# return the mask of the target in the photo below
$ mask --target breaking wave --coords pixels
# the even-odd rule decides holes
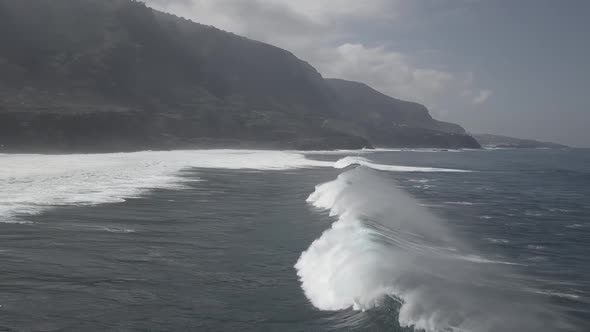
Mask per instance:
[[[383,171],[400,172],[472,172],[467,170],[450,169],[444,168],[422,167],[403,166],[395,165],[386,165],[374,163],[367,159],[361,157],[353,156],[348,156],[337,161],[334,165],[335,168],[343,169],[355,165],[360,165],[371,168],[377,170]]]
[[[400,303],[398,320],[402,325],[430,331],[469,331],[480,332],[511,331],[574,331],[570,325],[548,301],[549,295],[527,292],[533,286],[523,282],[512,269],[511,263],[474,252],[467,243],[453,234],[445,223],[403,191],[388,177],[377,171],[396,172],[470,172],[456,169],[383,165],[361,157],[345,157],[335,162],[308,160],[303,153],[290,151],[203,150],[74,155],[0,155],[0,222],[26,222],[26,216],[40,213],[54,206],[112,203],[139,196],[149,190],[182,188],[186,180],[181,171],[188,168],[242,169],[249,170],[284,170],[315,167],[355,168],[345,171],[335,180],[318,186],[308,199],[309,203],[320,209],[327,210],[336,220],[330,229],[326,231],[303,252],[295,266],[305,294],[314,306],[322,310],[340,310],[347,309],[366,310],[382,305],[385,298],[391,297]],[[130,233],[133,229],[102,226],[96,230],[117,233]]]
[[[300,153],[272,151],[224,150],[203,150],[199,151],[151,151],[130,153],[60,155],[0,155],[0,223],[28,223],[22,216],[38,214],[54,206],[87,205],[122,202],[129,198],[137,197],[151,189],[179,189],[185,181],[180,171],[188,167],[230,169],[282,170],[311,167],[332,167],[332,162],[308,160]]]
[[[549,301],[548,296],[525,291],[531,286],[522,277],[518,277],[510,263],[483,257],[472,250],[470,246],[449,231],[449,227],[401,189],[388,177],[366,167],[361,166],[342,173],[336,180],[318,185],[307,201],[319,209],[326,210],[338,220],[302,253],[295,266],[305,294],[312,304],[320,310],[366,310],[386,304],[385,299],[389,296],[399,302],[398,317],[400,325],[430,332],[469,331],[479,332],[512,331],[574,331],[575,329]],[[340,166],[354,163],[370,167],[375,165],[366,161],[346,158],[338,162]]]
[[[180,189],[187,180],[182,175],[181,170],[189,168],[239,169],[263,171],[318,167],[343,168],[351,165],[361,164],[381,170],[418,172],[457,171],[444,169],[383,165],[375,164],[366,159],[358,157],[347,157],[336,162],[308,159],[303,152],[293,151],[274,151],[221,149],[216,150],[166,151],[149,151],[130,153],[52,155],[12,154],[0,154],[0,223],[29,223],[24,217],[41,213],[51,207],[77,205],[91,205],[122,202],[130,198],[135,198],[152,189]],[[368,151],[336,151],[335,154],[350,153],[363,153]]]

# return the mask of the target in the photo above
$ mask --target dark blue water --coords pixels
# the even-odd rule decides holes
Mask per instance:
[[[404,299],[393,293],[365,310],[321,310],[304,292],[295,265],[305,250],[338,218],[305,202],[318,184],[333,181],[341,172],[354,171],[354,164],[345,170],[321,166],[278,170],[230,169],[185,167],[176,174],[183,187],[163,189],[161,185],[121,202],[95,205],[61,204],[34,214],[16,213],[21,223],[0,223],[0,331],[348,331],[401,331],[398,314]],[[388,185],[397,186],[470,248],[469,254],[490,264],[458,266],[466,271],[482,271],[480,277],[507,275],[500,283],[494,303],[503,303],[502,317],[487,317],[473,307],[473,316],[483,320],[479,326],[469,325],[471,331],[496,331],[489,320],[515,321],[514,331],[531,331],[527,322],[517,321],[518,312],[533,302],[554,313],[537,318],[549,327],[560,326],[565,331],[590,331],[590,150],[500,150],[496,151],[429,152],[394,151],[361,154],[375,164],[458,169],[472,172],[398,172],[367,170],[370,177]],[[441,311],[453,316],[453,306],[460,310],[463,303],[475,304],[467,286]],[[420,285],[435,279],[416,277],[411,289],[427,289],[441,298],[448,296],[433,285]],[[334,162],[347,154],[311,154],[307,158]],[[464,309],[450,324],[467,327]],[[394,270],[396,262],[383,259],[380,272]],[[379,216],[384,219],[400,218],[393,209]],[[425,304],[428,317],[438,305]],[[484,295],[496,284],[482,284]],[[428,264],[411,262],[428,273]],[[452,331],[450,327],[441,325],[431,330]],[[357,275],[355,271],[342,270],[335,273]],[[445,274],[447,270],[438,267],[433,274]],[[395,256],[403,258],[404,252],[397,250]],[[358,280],[349,280],[352,289]]]

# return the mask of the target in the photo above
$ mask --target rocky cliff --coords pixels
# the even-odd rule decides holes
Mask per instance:
[[[335,128],[344,128],[348,125],[347,131],[365,137],[375,145],[391,147],[430,147],[453,148],[479,148],[479,144],[459,125],[434,120],[425,106],[414,102],[404,101],[390,97],[375,90],[365,84],[337,79],[327,79],[326,82],[337,95],[338,105],[339,110],[346,121],[337,123],[333,122]]]
[[[127,0],[0,0],[0,145],[2,151],[104,151],[206,147],[248,147],[313,149],[358,148],[379,145],[439,147],[472,147],[473,143],[460,127],[433,120],[422,105],[396,100],[380,94],[360,92],[352,102],[344,84],[324,79],[313,67],[282,49],[150,9],[140,2]],[[388,121],[376,121],[376,114]]]
[[[570,147],[563,145],[549,142],[545,142],[527,139],[523,139],[511,137],[497,135],[487,134],[474,134],[473,137],[483,146],[489,148],[528,148],[551,149],[563,149]]]

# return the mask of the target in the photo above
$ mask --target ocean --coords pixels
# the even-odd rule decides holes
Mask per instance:
[[[444,331],[502,332],[517,331],[590,331],[590,150],[481,150],[385,149],[379,150],[316,152],[225,150],[179,151],[73,155],[0,155],[0,331]]]

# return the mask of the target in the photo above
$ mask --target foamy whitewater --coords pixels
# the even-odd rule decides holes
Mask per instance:
[[[447,226],[396,186],[393,182],[366,168],[360,167],[342,174],[334,181],[319,185],[307,200],[317,208],[328,210],[338,220],[303,253],[295,266],[306,295],[317,308],[324,310],[340,310],[348,308],[367,310],[379,305],[387,295],[400,300],[399,322],[404,326],[411,326],[428,331],[558,331],[574,328],[555,315],[558,311],[550,305],[548,299],[526,291],[530,284],[526,285],[507,268],[505,263],[486,259],[474,254],[463,241],[449,233]],[[512,301],[520,303],[516,309]]]
[[[308,159],[300,152],[294,151],[220,150],[195,150],[193,151],[172,151],[101,154],[57,155],[14,155],[0,154],[0,222],[9,223],[27,223],[17,215],[37,214],[53,206],[86,205],[120,202],[128,198],[134,198],[151,189],[170,189],[183,187],[178,173],[183,169],[194,168],[272,170],[284,170],[315,167],[330,167],[343,168],[353,165],[360,164],[382,170],[404,172],[422,172],[437,171],[462,172],[458,170],[372,164],[364,158],[354,157],[346,157],[335,163]]]
[[[331,163],[306,159],[301,153],[275,151],[223,150],[204,150],[202,151],[180,151],[66,155],[0,155],[0,222],[11,223],[27,223],[19,215],[37,214],[53,206],[84,205],[91,205],[120,202],[128,198],[134,198],[152,189],[166,189],[181,188],[182,184],[178,172],[189,167],[200,168],[274,170],[284,170],[309,167],[330,167]]]
[[[396,309],[387,313],[402,326],[430,332],[480,332],[585,331],[555,299],[586,301],[582,295],[564,293],[540,287],[540,281],[521,273],[519,267],[546,261],[547,257],[540,254],[553,244],[521,241],[507,235],[481,235],[479,241],[489,246],[519,246],[536,254],[518,263],[483,251],[435,211],[440,208],[471,209],[494,206],[468,196],[441,197],[437,205],[414,198],[407,189],[433,191],[451,180],[459,186],[467,175],[473,186],[481,186],[477,177],[486,170],[461,167],[409,166],[397,165],[373,158],[373,153],[394,153],[433,152],[445,158],[444,151],[411,151],[405,150],[320,152],[227,150],[204,150],[73,155],[0,155],[0,222],[6,227],[22,227],[26,242],[39,219],[34,217],[63,207],[125,204],[127,200],[145,197],[157,189],[188,194],[184,206],[180,195],[157,202],[154,211],[169,205],[171,217],[167,224],[152,220],[152,212],[144,214],[140,233],[126,226],[134,217],[121,224],[110,220],[117,214],[107,214],[107,224],[83,223],[76,232],[88,229],[103,230],[122,242],[115,252],[134,255],[112,266],[131,267],[130,273],[142,266],[167,280],[180,268],[180,276],[169,282],[190,293],[193,289],[203,292],[180,304],[175,320],[196,319],[223,325],[180,325],[176,327],[244,329],[254,323],[266,322],[268,330],[288,330],[286,321],[296,322],[304,318],[256,319],[256,313],[221,315],[203,318],[200,313],[213,307],[232,313],[236,309],[210,293],[218,289],[239,299],[250,290],[262,297],[277,280],[277,271],[289,273],[295,283],[293,271],[288,266],[276,266],[278,260],[288,253],[288,240],[298,250],[292,261],[301,286],[298,294],[321,313],[339,312],[345,315],[369,313],[394,303]],[[311,213],[332,219],[332,225],[322,233],[315,227],[311,237],[297,231],[311,227],[301,220],[284,224],[286,234],[270,254],[265,252],[281,234],[285,216],[280,211],[291,211],[297,219],[303,212],[279,198],[295,186],[276,173],[297,177],[300,172],[318,172],[305,195],[328,173],[333,180],[316,186],[307,199]],[[167,303],[168,281],[162,284],[146,280],[149,284],[163,287],[165,296],[155,290],[134,292],[120,299],[125,307],[131,301]],[[249,265],[268,267],[264,275],[252,276],[241,270],[229,272],[209,271],[219,261],[218,269],[232,267],[243,261]],[[572,208],[552,207],[535,214],[524,208],[521,218],[543,218],[545,213],[570,213]],[[474,222],[498,222],[498,215],[491,212],[474,213]],[[248,252],[248,246],[230,251],[232,244],[250,238],[255,251],[242,255],[240,251]],[[91,263],[90,283],[109,281],[111,277],[92,274],[98,263]],[[59,283],[77,291],[76,273]],[[33,268],[40,262],[21,266],[20,255],[8,261],[19,269]],[[23,251],[27,245],[17,241],[17,248],[0,249],[0,254]],[[155,242],[170,233],[174,236],[155,243],[142,241],[151,235],[146,229],[153,229]],[[44,278],[53,280],[54,276],[35,271],[42,283],[39,293],[46,289]],[[121,279],[107,289],[136,280],[122,274]],[[242,182],[248,174],[260,174],[258,182]],[[252,258],[253,253],[262,253],[270,260],[263,263]],[[98,248],[110,248],[110,238],[101,238]],[[29,277],[18,282],[16,300]],[[406,189],[398,180],[401,174],[408,176]],[[292,330],[305,330],[314,326],[292,325]],[[128,237],[134,237],[140,242],[126,247]],[[103,249],[95,249],[87,260],[92,261]],[[204,252],[201,257],[191,252],[192,245]],[[137,259],[134,253],[143,249],[149,253]],[[254,210],[240,209],[241,204],[254,204]],[[74,268],[86,261],[74,256]],[[277,199],[274,206],[264,206],[272,197]],[[63,242],[50,238],[50,248]],[[111,266],[106,273],[124,273]],[[2,313],[5,298],[0,297],[0,318]],[[169,310],[166,304],[157,304],[158,310]],[[312,159],[318,155],[326,157],[332,161]],[[195,195],[206,197],[201,206]],[[287,301],[288,310],[296,310],[296,306]],[[185,308],[196,303],[191,312],[184,312]],[[126,330],[126,324],[109,328]],[[269,219],[265,227],[255,222]],[[225,262],[232,253],[240,257]],[[57,231],[50,226],[41,233]],[[583,233],[587,228],[580,226],[575,229]],[[567,225],[588,225],[581,221]],[[150,321],[143,316],[137,321]],[[343,324],[343,331],[352,328]],[[571,281],[572,288],[580,285]],[[226,209],[229,217],[222,217]]]
[[[412,167],[408,166],[388,165],[376,164],[365,158],[359,157],[354,157],[351,156],[340,159],[334,165],[335,168],[343,169],[348,167],[352,165],[360,165],[377,170],[383,171],[400,172],[471,172],[467,170],[449,169],[444,168],[424,167]]]

